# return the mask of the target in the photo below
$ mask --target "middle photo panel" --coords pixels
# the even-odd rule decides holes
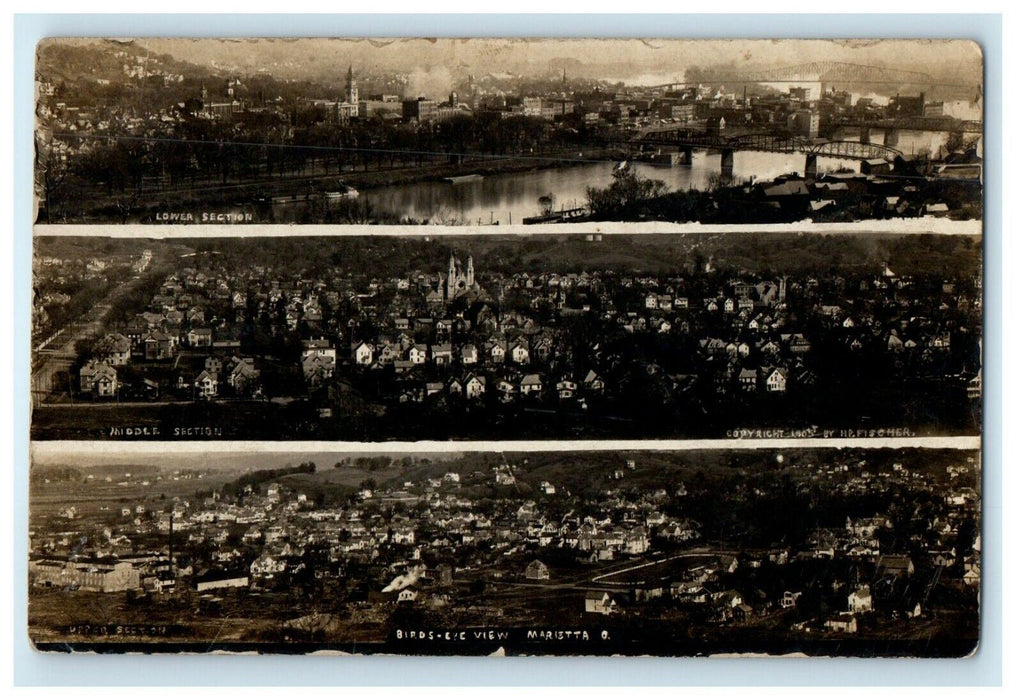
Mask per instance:
[[[329,440],[334,441],[655,440],[743,438],[891,438],[980,434],[982,250],[980,235],[871,233],[506,234],[279,235],[279,227],[240,237],[182,238],[169,226],[164,238],[40,235],[35,241],[32,437],[37,440]]]

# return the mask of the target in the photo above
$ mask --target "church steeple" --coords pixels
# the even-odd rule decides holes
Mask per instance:
[[[357,104],[359,100],[359,96],[357,84],[355,79],[352,65],[350,64],[347,72],[346,91],[346,101],[350,104]]]
[[[477,295],[483,292],[476,284],[474,264],[472,258],[468,257],[464,266],[452,251],[449,257],[447,275],[443,273],[438,273],[440,280],[440,290],[443,294],[445,301],[452,301],[471,292]]]
[[[454,253],[452,252],[449,258],[449,264],[446,288],[446,298],[449,300],[453,299],[457,288],[457,271]]]

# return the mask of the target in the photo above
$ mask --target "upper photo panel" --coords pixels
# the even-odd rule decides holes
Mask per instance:
[[[513,226],[607,221],[721,224],[905,220],[925,217],[980,221],[983,199],[983,56],[973,42],[934,40],[824,40],[454,39],[45,39],[37,49],[36,222],[41,224],[342,224]]]

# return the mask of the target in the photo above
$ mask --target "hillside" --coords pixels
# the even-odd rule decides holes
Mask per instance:
[[[878,270],[885,261],[898,274],[973,275],[981,244],[980,239],[958,236],[867,234],[735,234],[605,235],[602,241],[587,241],[584,236],[555,235],[519,236],[491,235],[447,237],[440,241],[421,238],[258,238],[224,241],[197,239],[189,242],[198,250],[211,249],[256,264],[272,264],[284,261],[313,268],[328,264],[383,277],[401,276],[415,270],[434,272],[445,269],[451,251],[463,259],[472,254],[478,271],[513,273],[576,272],[608,269],[641,274],[667,274],[685,271],[712,259],[715,269],[770,271],[790,274]]]
[[[37,47],[36,70],[38,78],[57,84],[64,82],[70,84],[80,81],[108,80],[112,82],[120,82],[126,79],[124,67],[128,65],[144,65],[146,71],[181,75],[188,79],[199,80],[220,77],[219,71],[174,58],[167,54],[159,54],[145,49],[145,40],[126,40],[92,39],[72,40],[42,40]]]

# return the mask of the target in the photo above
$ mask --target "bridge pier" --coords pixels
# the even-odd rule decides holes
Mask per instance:
[[[733,172],[734,160],[734,152],[729,149],[723,149],[721,152],[721,163],[720,168],[722,176],[731,176]]]
[[[813,153],[808,153],[805,158],[804,175],[805,179],[815,179],[818,173],[817,155]]]
[[[692,158],[693,152],[691,148],[680,148],[679,151],[678,164],[686,166],[692,166]]]
[[[860,143],[866,144],[870,143],[870,127],[861,127],[860,132],[859,139]]]
[[[899,132],[895,129],[889,128],[884,130],[884,145],[893,148],[897,148],[899,139]]]

